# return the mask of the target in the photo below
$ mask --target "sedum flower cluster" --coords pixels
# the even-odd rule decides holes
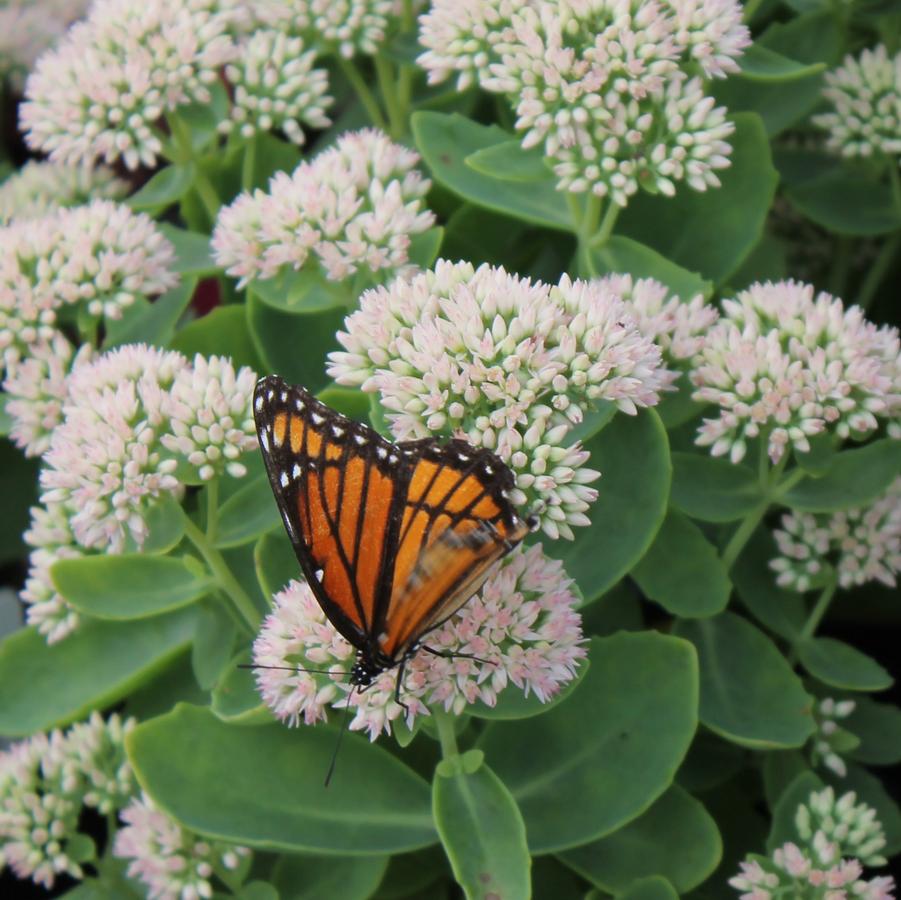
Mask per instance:
[[[829,430],[841,438],[866,436],[878,427],[880,419],[894,422],[901,408],[900,355],[898,329],[869,323],[860,307],[845,308],[841,301],[824,292],[815,296],[813,286],[791,281],[756,284],[723,303],[723,315],[706,337],[690,376],[695,389],[694,399],[720,407],[718,417],[705,419],[696,443],[710,447],[714,456],[728,454],[733,463],[745,458],[748,440],[763,439],[771,461],[778,462],[788,450],[809,451],[809,437]]]
[[[0,7],[0,75],[9,76],[17,93],[21,88],[25,74],[29,71],[38,57],[60,39],[70,24],[83,16],[91,0],[6,0]]]
[[[799,806],[794,820],[799,841],[785,843],[768,858],[751,853],[740,865],[741,872],[728,883],[740,892],[742,900],[772,900],[787,896],[807,900],[893,900],[894,878],[884,876],[864,880],[864,867],[885,865],[886,861],[878,852],[885,846],[885,838],[875,810],[864,804],[856,804],[856,796],[852,791],[836,799],[833,788],[812,793],[807,803]]]
[[[168,496],[179,498],[187,484],[205,481],[222,474],[241,478],[247,471],[240,457],[257,446],[250,402],[257,375],[246,366],[237,371],[227,358],[196,356],[192,363],[179,353],[137,345],[128,345],[77,365],[65,380],[61,419],[51,431],[40,477],[42,506],[32,510],[32,525],[25,538],[32,550],[28,578],[21,596],[27,606],[27,618],[52,642],[67,636],[78,624],[78,616],[54,588],[49,570],[56,561],[93,551],[119,553],[130,546],[141,547],[148,536],[147,514],[153,505]]]
[[[839,511],[829,514],[791,512],[783,515],[780,528],[774,532],[779,554],[769,565],[776,572],[778,585],[803,592],[819,585],[833,568],[840,586],[846,589],[876,580],[889,587],[896,587],[896,575],[901,569],[901,478],[897,478],[883,494],[866,507]]]
[[[500,692],[512,684],[528,695],[532,692],[544,703],[573,677],[579,660],[587,654],[582,645],[581,618],[575,610],[577,598],[560,562],[550,558],[537,546],[515,550],[501,561],[480,590],[450,620],[428,635],[428,644],[433,650],[466,653],[478,658],[444,658],[420,651],[405,664],[400,690],[401,701],[407,706],[406,725],[411,726],[417,716],[428,715],[428,706],[438,704],[458,715],[466,705],[479,701],[494,707]],[[405,714],[395,698],[397,669],[384,672],[364,691],[352,689],[347,679],[356,652],[326,618],[308,585],[293,581],[274,597],[275,605],[254,644],[256,676],[264,701],[277,717],[292,726],[327,719],[327,707],[352,708],[351,729],[367,731],[373,740]],[[328,675],[292,670],[297,665],[326,671]]]
[[[396,0],[250,0],[254,16],[259,23],[287,31],[293,35],[303,35],[321,54],[336,53],[348,59],[358,54],[374,55],[384,41],[392,20],[399,12]]]
[[[326,71],[314,67],[314,56],[301,37],[278,28],[262,28],[249,3],[239,0],[146,0],[138,5],[130,0],[96,0],[84,21],[76,24],[55,47],[40,57],[26,84],[26,100],[21,109],[21,125],[30,146],[63,163],[90,163],[98,157],[110,163],[121,160],[128,169],[155,166],[161,155],[171,158],[181,151],[168,146],[167,130],[177,142],[178,128],[161,128],[161,120],[197,104],[221,111],[220,131],[236,131],[246,139],[260,130],[281,129],[295,144],[304,142],[302,127],[320,128],[329,123],[324,111],[329,104]],[[234,99],[227,96],[219,82],[224,72]]]
[[[833,151],[847,157],[869,157],[880,154],[897,158],[901,157],[901,51],[890,57],[886,45],[880,44],[872,49],[866,49],[857,57],[848,54],[840,67],[825,74],[826,86],[822,93],[832,106],[829,111],[813,117],[813,122],[828,132],[827,145]]]
[[[840,721],[849,717],[856,707],[856,701],[848,699],[839,700],[829,697],[821,698],[814,706],[813,714],[817,729],[810,739],[811,762],[815,766],[821,764],[840,777],[845,777],[847,773],[847,766],[841,755],[860,743],[856,737],[841,727]]]
[[[435,217],[422,201],[431,184],[415,168],[419,155],[393,142],[376,129],[345,133],[335,146],[300,164],[292,173],[278,172],[270,181],[269,190],[243,194],[220,212],[211,242],[217,262],[243,286],[249,281],[270,279],[285,268],[318,267],[328,280],[339,281],[361,270],[390,274],[408,263],[411,237],[433,226]]]
[[[32,219],[41,217],[60,207],[70,207],[86,204],[95,199],[119,200],[129,192],[129,184],[116,176],[112,170],[104,166],[91,167],[84,165],[70,166],[52,162],[31,160],[3,181],[0,185],[0,223],[7,224],[12,220]]]
[[[608,401],[629,414],[658,402],[659,392],[670,384],[673,375],[663,367],[660,349],[638,328],[622,298],[604,285],[563,278],[556,287],[511,275],[501,268],[439,261],[433,270],[408,276],[362,294],[359,310],[348,316],[338,339],[346,350],[330,354],[329,374],[339,383],[377,392],[396,440],[420,438],[435,433],[459,436],[492,450],[513,470],[516,481],[513,502],[532,507],[549,537],[572,537],[572,527],[589,524],[585,512],[598,494],[590,485],[600,474],[585,467],[589,455],[578,442],[568,442],[566,437],[598,400]]]
[[[115,856],[128,860],[127,874],[147,886],[149,898],[208,898],[213,896],[213,876],[220,871],[233,872],[250,864],[251,852],[249,848],[218,841],[205,840],[190,832],[162,810],[158,809],[145,793],[134,799],[120,814],[125,825],[116,833],[113,851]]]
[[[495,0],[459,4],[457,0],[437,0],[421,21],[420,42],[428,49],[418,58],[434,84],[456,73],[460,87],[476,81],[486,90],[506,95],[514,108],[525,148],[540,146],[551,162],[561,190],[609,198],[624,207],[639,188],[672,196],[679,180],[700,191],[720,185],[716,172],[728,166],[731,147],[727,140],[734,129],[723,108],[705,93],[705,78],[722,77],[739,68],[735,60],[750,42],[750,34],[742,22],[742,6],[734,0]]]
[[[83,873],[82,864],[94,856],[93,841],[78,830],[79,818],[83,807],[93,808],[103,815],[115,814],[126,805],[136,790],[135,780],[125,754],[124,737],[135,725],[135,719],[122,720],[115,713],[106,721],[95,711],[87,722],[77,723],[64,732],[58,730],[13,744],[0,754],[0,868],[7,865],[18,878],[28,878],[49,889],[62,874],[81,879]]]

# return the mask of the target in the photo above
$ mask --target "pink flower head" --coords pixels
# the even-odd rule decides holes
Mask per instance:
[[[480,659],[446,658],[420,652],[407,660],[399,693],[408,710],[406,725],[411,726],[418,715],[428,715],[428,706],[438,704],[458,714],[477,699],[493,707],[500,692],[511,685],[546,702],[573,676],[579,660],[584,657],[580,618],[574,607],[577,601],[560,563],[545,556],[538,545],[525,550],[518,549],[502,560],[477,595],[468,601],[448,622],[428,634],[427,645],[439,651],[468,653]],[[397,669],[382,672],[366,690],[352,689],[347,679],[356,651],[328,622],[308,585],[293,581],[275,596],[275,610],[268,616],[254,645],[257,683],[264,700],[277,717],[291,725],[327,719],[327,707],[351,707],[354,713],[349,728],[367,731],[373,740],[403,714],[403,709],[395,700]],[[296,665],[328,671],[326,675],[266,666],[292,667]]]
[[[710,331],[690,376],[696,388],[694,399],[721,407],[718,417],[705,419],[696,443],[712,447],[713,455],[728,454],[735,463],[744,458],[748,440],[764,435],[771,460],[776,463],[790,447],[805,453],[809,448],[808,438],[829,428],[842,438],[865,435],[877,427],[879,418],[890,418],[899,407],[899,341],[897,329],[872,325],[857,306],[846,310],[841,301],[823,292],[814,297],[814,287],[791,281],[753,285],[734,299],[723,301],[724,315]]]
[[[433,433],[460,436],[494,451],[515,472],[517,489],[513,501],[519,505],[538,505],[537,513],[546,534],[572,537],[571,527],[589,523],[585,512],[598,494],[588,486],[599,474],[585,467],[589,453],[565,437],[597,400],[609,401],[628,414],[658,402],[660,393],[673,379],[662,363],[660,349],[640,331],[622,299],[604,284],[573,281],[564,276],[555,287],[510,275],[502,268],[439,261],[434,270],[405,277],[362,294],[359,310],[348,317],[338,339],[346,350],[330,354],[329,374],[339,382],[378,392],[394,436],[400,440],[425,437]]]
[[[384,276],[406,266],[411,237],[432,227],[435,217],[421,202],[430,184],[414,169],[419,157],[372,128],[343,135],[336,145],[289,173],[278,172],[270,182],[269,191],[242,195],[221,211],[211,242],[218,262],[244,286],[249,280],[273,278],[284,266],[300,269],[314,259],[327,278],[336,282],[349,277],[361,269]]]

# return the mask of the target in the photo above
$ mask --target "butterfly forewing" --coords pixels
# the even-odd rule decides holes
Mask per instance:
[[[506,497],[513,484],[512,472],[490,452],[461,441],[439,442],[431,439],[394,445],[363,424],[353,422],[315,399],[310,393],[270,375],[259,382],[253,400],[258,433],[270,481],[302,569],[328,618],[376,670],[396,665],[412,652],[424,634],[449,617],[480,587],[492,564],[524,537],[528,530]]]

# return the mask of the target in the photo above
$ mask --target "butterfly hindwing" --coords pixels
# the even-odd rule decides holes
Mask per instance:
[[[454,613],[481,586],[493,563],[524,538],[529,529],[507,499],[513,484],[512,472],[492,453],[459,440],[442,442],[432,439],[391,444],[367,426],[350,420],[321,403],[307,391],[272,376],[261,379],[255,391],[254,410],[261,447],[274,494],[305,577],[329,619],[376,670],[396,665],[413,652],[423,635]]]

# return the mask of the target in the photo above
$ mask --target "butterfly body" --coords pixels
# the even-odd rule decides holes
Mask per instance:
[[[358,651],[349,681],[363,688],[384,671],[402,665],[420,648],[423,636],[448,619],[481,587],[493,563],[519,543],[531,529],[508,500],[514,477],[505,464],[492,453],[461,440],[426,439],[392,444],[366,425],[351,420],[321,403],[306,390],[269,375],[258,382],[254,397],[254,412],[263,458],[282,517],[304,575],[330,622]]]

